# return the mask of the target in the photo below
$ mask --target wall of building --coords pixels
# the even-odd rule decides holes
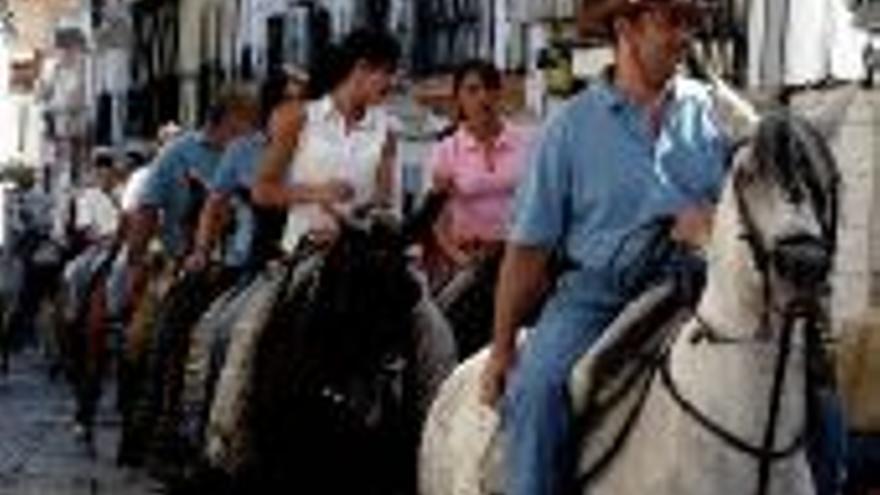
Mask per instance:
[[[11,36],[7,36],[3,31],[2,26],[0,26],[0,100],[7,95],[9,90],[11,56]]]
[[[8,5],[14,16],[14,22],[19,35],[13,45],[13,49],[18,52],[31,52],[35,50],[45,50],[52,46],[54,29],[59,19],[64,16],[79,8],[82,0],[8,0]]]
[[[131,60],[131,86],[128,92],[128,111],[125,133],[130,136],[153,137],[159,125],[169,120],[177,120],[179,115],[180,101],[179,39],[181,30],[179,7],[183,0],[137,0],[129,3],[129,11],[132,23],[133,41],[130,54]]]
[[[181,91],[180,114],[181,122],[187,125],[195,125],[202,120],[212,97],[224,83],[242,78],[242,51],[251,44],[243,38],[265,38],[265,24],[258,21],[283,9],[288,0],[188,0],[180,2],[179,69],[181,80]],[[260,62],[265,57],[261,49]]]
[[[207,12],[214,2],[210,0],[190,0],[180,3],[180,16],[181,26],[187,26],[187,29],[180,29],[179,36],[179,59],[178,64],[181,87],[180,117],[181,123],[194,124],[197,119],[197,112],[199,73],[203,54],[206,50],[203,46],[203,41],[211,38],[210,34],[205,30],[209,28],[205,24],[208,20]]]
[[[38,80],[45,62],[55,56],[55,33],[58,26],[83,26],[86,20],[82,6],[88,4],[88,0],[8,0],[7,6],[11,12],[15,35],[8,43],[8,58],[0,72],[10,71],[0,77],[5,85],[11,78],[15,83],[0,101],[0,121],[7,125],[0,138],[0,162],[10,160],[38,167],[51,161],[44,151],[42,135],[44,129],[42,115],[43,107],[36,90],[41,89]]]
[[[10,67],[11,60],[10,55],[10,41],[4,33],[0,29],[0,122],[11,122],[14,116],[13,109],[9,96],[9,89]],[[8,161],[14,148],[14,142],[11,137],[6,133],[0,133],[0,166]]]
[[[880,225],[877,220],[880,216],[880,92],[860,90],[846,113],[840,129],[832,143],[832,148],[842,175],[838,237],[838,248],[833,279],[832,311],[835,322],[859,318],[871,307],[880,305]],[[825,107],[840,89],[801,92],[794,98],[792,104],[796,111],[809,115]]]
[[[92,41],[92,93],[95,99],[95,105],[93,121],[94,139],[95,144],[119,146],[124,142],[124,126],[128,109],[128,91],[131,86],[131,59],[133,39],[132,27],[127,8],[123,0],[104,0],[98,21],[94,27]]]

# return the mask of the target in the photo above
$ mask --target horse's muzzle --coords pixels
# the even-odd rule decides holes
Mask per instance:
[[[799,234],[781,238],[776,242],[772,254],[773,265],[778,274],[800,290],[821,289],[827,285],[827,279],[831,270],[833,253],[830,244],[821,238],[811,235]]]

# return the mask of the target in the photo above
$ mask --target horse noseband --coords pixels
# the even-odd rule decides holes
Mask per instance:
[[[803,234],[780,238],[776,243],[771,253],[771,258],[773,266],[780,276],[787,280],[800,290],[809,290],[810,288],[823,286],[830,272],[832,263],[832,250],[830,244],[819,237]]]

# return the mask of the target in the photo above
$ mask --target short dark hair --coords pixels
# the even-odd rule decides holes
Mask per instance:
[[[207,123],[214,125],[219,124],[224,118],[231,114],[239,112],[254,112],[258,110],[258,99],[255,93],[251,87],[238,84],[232,84],[222,88],[218,93],[214,100],[207,113]]]
[[[137,150],[128,150],[125,154],[126,165],[129,170],[134,170],[146,164],[149,160],[149,156],[145,153],[141,151]]]
[[[340,46],[340,53],[343,72],[346,77],[352,70],[357,62],[363,60],[372,66],[388,69],[392,71],[396,69],[401,53],[400,45],[394,37],[387,32],[370,29],[359,29],[353,31],[345,37]]]
[[[498,68],[492,63],[486,60],[480,59],[469,59],[460,64],[456,69],[453,76],[453,93],[457,94],[466,78],[471,74],[475,74],[487,88],[495,90],[502,88],[502,77]]]
[[[268,75],[265,81],[261,84],[260,91],[260,119],[263,124],[267,123],[274,109],[287,100],[287,89],[292,80],[283,70],[273,70]]]
[[[114,156],[111,152],[107,151],[101,151],[96,153],[93,159],[93,167],[96,169],[112,169],[114,166]]]
[[[309,92],[310,97],[318,97],[333,90],[349,76],[358,62],[362,61],[371,66],[388,70],[392,72],[396,70],[401,54],[401,49],[399,44],[393,36],[384,31],[373,29],[356,29],[350,33],[337,45],[327,47],[326,52],[315,58],[315,65],[309,70],[310,76]]]

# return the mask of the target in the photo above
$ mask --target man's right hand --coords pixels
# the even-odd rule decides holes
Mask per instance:
[[[485,405],[495,408],[499,401],[504,394],[508,375],[514,364],[515,360],[515,351],[498,351],[493,347],[490,352],[485,366],[482,372],[481,379],[480,401]]]
[[[693,206],[684,209],[676,214],[675,221],[671,234],[673,240],[683,243],[693,248],[701,249],[708,245],[712,230],[714,215],[714,209],[710,207]]]

